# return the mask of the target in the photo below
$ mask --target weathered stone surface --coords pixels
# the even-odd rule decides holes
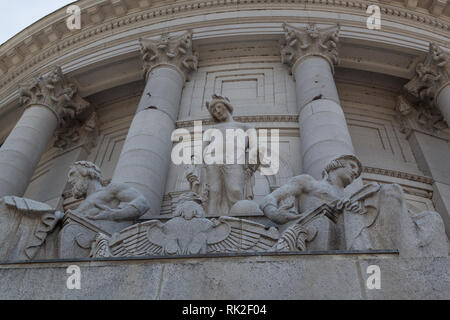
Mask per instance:
[[[24,261],[31,260],[36,256],[38,252],[45,244],[48,234],[53,231],[57,223],[62,217],[62,213],[56,211],[46,204],[28,199],[11,196],[7,196],[0,199],[0,261]]]
[[[188,198],[180,201],[172,218],[164,224],[158,220],[151,220],[140,224],[134,225],[110,237],[99,231],[92,246],[91,257],[127,257],[160,255],[191,255],[211,253],[223,253],[227,252],[234,253],[272,251],[280,236],[278,231],[275,227],[269,228],[264,225],[247,220],[229,217],[221,217],[217,219],[207,219],[205,212],[200,203]]]
[[[317,179],[320,178],[323,169],[331,159],[342,154],[354,154],[354,149],[344,114],[340,105],[333,101],[326,99],[320,99],[308,103],[301,111],[299,117],[299,122],[302,140],[301,145],[304,173],[310,174]]]
[[[35,170],[30,188],[36,200],[47,201],[51,208],[75,206],[74,202],[61,203],[68,165],[87,158],[102,167],[108,179],[112,176],[127,134],[126,142],[111,187],[101,186],[107,195],[115,194],[114,188],[126,182],[140,191],[151,205],[151,216],[163,212],[164,216],[130,226],[137,210],[132,209],[129,221],[112,221],[106,216],[134,202],[118,196],[110,202],[97,196],[81,206],[79,215],[66,212],[67,234],[74,237],[84,255],[90,250],[93,239],[97,238],[99,256],[105,256],[117,230],[126,248],[143,244],[146,237],[155,241],[166,254],[225,252],[264,235],[248,231],[277,226],[281,234],[275,248],[280,251],[303,250],[314,247],[340,248],[341,242],[352,248],[398,248],[401,256],[432,255],[446,253],[441,220],[433,210],[439,210],[449,230],[449,132],[442,123],[448,116],[450,96],[447,47],[430,46],[428,61],[418,66],[417,75],[420,79],[414,107],[398,110],[407,116],[407,130],[395,117],[395,101],[411,69],[422,56],[425,41],[437,41],[445,46],[449,28],[445,1],[408,1],[408,12],[398,6],[393,10],[383,8],[383,23],[399,25],[408,20],[408,28],[385,28],[381,38],[361,24],[361,15],[351,2],[300,2],[282,0],[268,4],[256,1],[184,1],[168,7],[161,1],[114,1],[112,9],[95,0],[81,2],[89,28],[73,33],[61,28],[61,11],[44,19],[2,46],[5,50],[0,59],[1,136],[6,137],[22,111],[17,107],[17,82],[49,67],[48,62],[58,60],[76,79],[76,83],[98,112],[99,122],[78,118],[73,85],[57,85],[58,71],[45,81],[33,83],[21,92],[28,109],[2,149],[9,151],[0,161],[0,193],[20,195]],[[252,122],[255,127],[280,129],[281,163],[279,174],[267,177],[256,174],[256,184],[244,191],[255,199],[236,201],[229,213],[252,221],[229,217],[214,219],[188,211],[172,216],[176,197],[189,189],[179,168],[169,164],[170,132],[177,127],[190,127],[191,122],[207,119],[208,112],[204,102],[214,93],[232,98],[237,122]],[[294,255],[270,259],[265,257],[243,259],[230,257],[219,261],[215,258],[153,261],[161,267],[153,273],[128,270],[133,261],[89,264],[112,273],[116,264],[122,274],[106,275],[100,289],[92,289],[89,294],[104,294],[117,288],[127,297],[131,287],[144,297],[184,297],[190,290],[194,296],[242,298],[241,282],[245,295],[265,297],[301,297],[308,290],[310,295],[328,297],[337,292],[351,296],[346,290],[354,290],[353,274],[359,274],[360,297],[377,296],[364,288],[366,266],[354,269],[340,256],[300,263]],[[361,179],[349,186],[349,192],[310,179],[305,185],[313,186],[306,197],[296,194],[276,202],[275,209],[296,216],[295,223],[281,226],[261,214],[255,207],[267,195],[301,173],[307,173],[317,180],[330,159],[341,154],[358,155],[363,165]],[[449,267],[434,259],[416,259],[406,267],[402,259],[383,257],[391,261],[381,270],[409,270],[410,276],[394,275],[389,278],[387,298],[402,288],[399,279],[419,282],[418,294],[408,285],[400,296],[426,297],[448,292],[447,281],[439,278]],[[147,84],[130,130],[130,124],[144,84],[139,78],[138,38],[191,28],[196,30],[196,48],[202,52],[199,71],[185,82],[188,72],[196,68],[197,58],[192,49],[192,33],[171,39],[165,34],[157,41],[140,41]],[[281,53],[293,76],[279,60],[280,18],[302,25],[306,23],[340,24],[343,30],[339,47],[342,65],[337,69],[339,27],[319,29],[313,24],[302,30],[285,26],[285,42]],[[233,232],[238,245],[207,250],[216,245],[209,235],[224,237],[222,226],[234,223]],[[22,248],[24,235],[2,224],[0,229],[8,229],[8,244]],[[361,256],[349,258],[357,265],[379,262],[378,257]],[[242,178],[227,188],[240,194],[229,202],[244,198]],[[94,133],[98,125],[100,146],[91,150],[87,132]],[[60,124],[55,145],[61,149],[44,152],[54,131]],[[53,283],[52,274],[35,275],[32,286],[41,280]],[[307,225],[298,223],[313,216],[324,218]],[[136,277],[152,286],[153,292],[135,282]],[[272,248],[277,237],[268,240],[262,251]],[[56,246],[55,235],[51,234],[44,241]],[[215,183],[216,168],[211,168],[210,182]],[[31,226],[26,221],[18,230],[27,230]],[[99,276],[93,272],[88,278],[92,282]],[[67,155],[80,146],[86,150]],[[110,281],[129,283],[126,288]],[[338,203],[322,203],[335,197]],[[34,258],[46,258],[40,250]],[[147,250],[137,250],[132,253],[149,254]],[[263,267],[267,262],[280,264]],[[443,13],[444,19],[432,17]],[[192,191],[196,182],[190,179]]]
[[[381,290],[368,290],[366,286],[363,295],[364,299],[393,299],[416,300],[444,299],[447,300],[450,298],[450,279],[449,275],[450,269],[448,256],[440,258],[429,258],[399,259],[393,263],[390,259],[369,259],[360,261],[359,265],[362,274],[364,275],[369,265],[379,265],[381,272]]]
[[[450,281],[448,275],[450,268],[450,258],[440,258],[402,259],[394,255],[372,254],[344,255],[303,255],[259,256],[245,257],[160,259],[129,261],[77,262],[0,265],[0,299],[202,299],[223,299],[227,300],[240,299],[405,299],[450,299]],[[78,265],[81,270],[81,290],[67,290],[66,283],[69,276],[65,271],[69,265]],[[379,265],[381,273],[381,290],[367,290],[366,282],[370,274],[366,272],[369,265]]]

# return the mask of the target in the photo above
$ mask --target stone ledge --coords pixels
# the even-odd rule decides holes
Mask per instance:
[[[295,254],[216,255],[172,258],[163,257],[116,260],[106,259],[71,261],[57,261],[5,264],[0,265],[0,299],[212,299],[422,299],[450,299],[449,257],[437,258],[402,259],[393,252],[369,252],[322,252]],[[81,268],[81,290],[66,290],[67,273],[65,269],[74,263]],[[381,290],[369,290],[366,286],[368,265],[378,265],[381,270]]]

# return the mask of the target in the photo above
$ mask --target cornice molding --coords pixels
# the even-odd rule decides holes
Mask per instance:
[[[247,123],[258,122],[291,122],[298,123],[298,115],[254,115],[250,116],[232,116],[235,121]],[[192,120],[176,121],[176,128],[185,128],[194,126],[194,121],[202,121],[202,125],[212,125],[216,123],[210,118],[205,119]]]
[[[119,1],[105,0],[96,2],[92,6],[89,1],[80,1],[79,4],[82,8],[83,15],[98,15],[103,18],[102,10],[107,6],[113,6],[113,17],[109,17],[106,21],[96,18],[89,18],[90,24],[85,29],[72,35],[69,30],[60,27],[65,21],[64,8],[43,19],[0,47],[5,53],[0,56],[0,69],[7,74],[0,78],[0,89],[41,62],[59,54],[64,50],[74,50],[79,43],[86,43],[93,38],[101,34],[110,33],[114,30],[126,28],[150,20],[154,23],[213,11],[219,12],[260,9],[262,4],[269,9],[283,9],[283,5],[290,9],[318,9],[326,7],[344,9],[337,12],[344,12],[348,8],[358,15],[366,15],[365,11],[372,2],[364,1],[322,0],[212,0],[175,2],[162,4],[158,3],[152,4],[148,1],[140,1],[141,7],[133,10],[129,7],[130,2],[125,0]],[[376,3],[380,6],[382,14],[388,15],[395,21],[400,17],[443,32],[448,32],[450,28],[450,23],[440,18],[383,3]],[[13,52],[18,52],[17,48],[24,45],[26,39],[27,53],[19,56]],[[40,40],[45,32],[45,38],[50,40],[47,45],[43,45]],[[13,60],[18,66],[9,67]],[[96,10],[90,9],[97,6]]]
[[[431,177],[421,176],[409,173],[399,171],[380,168],[370,167],[364,166],[363,168],[363,172],[365,173],[381,175],[408,180],[422,183],[431,185],[435,182],[434,181]]]

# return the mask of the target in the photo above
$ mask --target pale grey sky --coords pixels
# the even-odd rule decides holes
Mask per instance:
[[[74,2],[74,0],[0,0],[0,45],[27,27],[45,16],[62,7],[70,3]]]

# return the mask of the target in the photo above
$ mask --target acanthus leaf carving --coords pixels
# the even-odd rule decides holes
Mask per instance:
[[[450,84],[450,58],[439,46],[433,43],[429,43],[429,51],[424,62],[418,63],[416,67],[416,72],[414,78],[405,85],[404,89],[406,93],[413,101],[414,106],[428,110],[433,113],[439,112],[436,107],[436,99],[441,90],[446,86]]]
[[[281,47],[281,51],[282,63],[288,64],[292,68],[301,59],[307,56],[320,56],[325,58],[329,62],[332,69],[339,63],[339,56],[337,47],[339,40],[339,25],[334,26],[322,29],[320,29],[314,24],[310,24],[305,28],[297,28],[287,24],[283,24],[284,34],[285,37]]]
[[[29,83],[20,85],[19,91],[20,101],[26,108],[36,105],[47,107],[54,113],[58,120],[59,128],[66,128],[72,125],[74,120],[87,111],[90,104],[79,95],[77,87],[75,83],[63,75],[61,67],[57,66],[46,76],[39,76]]]
[[[437,108],[431,108],[427,107],[422,104],[412,104],[404,95],[400,95],[397,100],[397,109],[398,115],[397,115],[400,125],[400,131],[408,136],[412,130],[417,130],[429,134],[437,134],[441,130],[447,128],[447,124],[442,115]]]
[[[192,41],[192,31],[189,31],[177,37],[169,37],[168,33],[162,34],[160,38],[156,40],[146,39],[139,39],[142,56],[145,78],[147,78],[151,71],[157,67],[163,65],[171,66],[187,77],[190,72],[197,69],[198,61],[198,54],[193,50]]]
[[[63,150],[71,147],[75,145],[83,145],[88,151],[94,147],[95,147],[96,139],[98,136],[98,117],[96,113],[92,112],[84,121],[76,119],[73,125],[69,127],[65,128],[61,128],[57,130],[55,134],[56,138],[54,144],[54,146]]]
[[[71,168],[68,175],[69,179],[68,181],[72,186],[72,196],[77,199],[84,198],[84,199],[75,210],[68,210],[65,215],[63,228],[60,234],[60,257],[86,257],[90,254],[91,244],[95,239],[98,233],[109,235],[124,229],[129,226],[149,209],[148,203],[145,198],[140,192],[126,184],[122,183],[111,183],[106,186],[103,185],[103,180],[100,168],[91,162],[85,161],[77,161]]]

